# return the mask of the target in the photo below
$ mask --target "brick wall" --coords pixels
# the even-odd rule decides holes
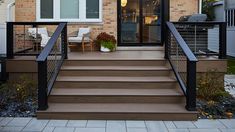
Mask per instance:
[[[198,11],[199,0],[170,0],[170,20],[173,21],[178,21],[181,16],[186,15],[191,15],[199,12]]]
[[[92,29],[92,35],[94,39],[100,32],[106,32],[113,35],[117,37],[117,0],[103,0],[103,23],[69,23],[69,26],[68,31],[69,35],[75,35],[80,27],[91,27]],[[179,19],[180,16],[184,15],[188,15],[199,12],[198,11],[198,0],[170,0],[170,19],[174,21]],[[36,19],[36,0],[16,0],[16,21],[35,21]]]

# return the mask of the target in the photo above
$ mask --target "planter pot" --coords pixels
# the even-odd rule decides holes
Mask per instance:
[[[111,50],[102,46],[101,45],[100,51],[103,52],[111,52]]]

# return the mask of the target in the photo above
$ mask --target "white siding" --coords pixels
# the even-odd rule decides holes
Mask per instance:
[[[2,54],[6,54],[6,25],[4,24],[0,24],[0,56]]]

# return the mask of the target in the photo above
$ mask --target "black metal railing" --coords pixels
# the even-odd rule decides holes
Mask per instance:
[[[7,79],[6,66],[6,58],[5,57],[1,57],[0,55],[0,82],[5,82]]]
[[[46,110],[48,106],[48,96],[50,93],[52,89],[57,76],[58,76],[59,71],[63,63],[64,59],[67,59],[67,23],[60,23],[54,33],[50,40],[48,42],[46,46],[41,52],[37,59],[38,67],[38,110]]]
[[[226,22],[174,22],[174,24],[176,28],[182,37],[193,53],[197,56],[218,56],[220,60],[226,58]]]
[[[60,23],[61,22],[7,22],[7,39],[6,37],[7,43],[7,58],[10,59],[14,58],[14,56],[38,56],[41,52],[42,50],[45,46],[47,42],[55,31],[55,30]],[[44,37],[41,37],[43,33]]]
[[[186,109],[190,111],[195,111],[196,109],[196,64],[198,60],[197,59],[193,53],[180,34],[177,30],[173,23],[169,22],[166,23],[165,46],[165,58],[168,59],[181,88],[184,93],[186,97]]]

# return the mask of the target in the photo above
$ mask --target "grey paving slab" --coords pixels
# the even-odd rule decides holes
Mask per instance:
[[[0,117],[0,120],[1,122],[4,118],[5,117]]]
[[[105,128],[77,128],[76,127],[75,132],[105,132]]]
[[[220,128],[221,132],[235,132],[235,129],[221,129]]]
[[[148,132],[146,128],[127,128],[127,132]]]
[[[56,127],[53,132],[74,132],[75,130],[75,128],[69,127]]]
[[[67,127],[86,127],[87,123],[87,120],[69,120],[67,124]]]
[[[192,122],[195,124],[197,128],[226,128],[222,123],[217,120],[199,120],[195,122]]]
[[[169,129],[176,129],[176,128],[175,124],[171,121],[164,121],[165,126]]]
[[[50,120],[48,124],[47,125],[47,126],[52,127],[62,127],[67,125],[68,121],[69,120]]]
[[[222,122],[227,128],[234,128],[235,130],[235,119],[223,119],[218,121]]]
[[[220,132],[220,130],[218,129],[189,129],[190,132]]]
[[[146,121],[146,124],[148,132],[168,132],[168,131],[165,125],[162,121]]]
[[[24,128],[22,127],[16,127],[12,126],[14,127],[10,126],[7,126],[5,127],[0,131],[5,132],[19,132]]]
[[[6,125],[15,118],[12,117],[8,117],[4,118],[1,122],[0,120],[0,126],[6,126]]]
[[[190,121],[174,121],[174,125],[175,124],[177,128],[183,128],[181,129],[188,128],[196,128],[196,126]]]
[[[134,127],[136,128],[140,127],[144,127],[145,128],[146,127],[145,122],[146,121],[126,121],[126,126],[129,127]]]
[[[23,130],[24,131],[33,131],[31,132],[36,131],[41,131],[45,128],[49,121],[50,120],[38,120],[35,118],[31,120]]]
[[[189,132],[189,130],[187,129],[168,129],[169,132]]]
[[[45,127],[43,130],[43,132],[54,132],[52,131],[56,128],[54,127]]]
[[[106,126],[106,120],[88,120],[87,125],[88,128],[105,128]]]
[[[14,118],[14,119],[10,121],[7,125],[8,126],[19,126],[20,128],[20,126],[24,127],[33,119],[31,118]]]
[[[107,121],[106,130],[106,132],[126,132],[127,131],[126,126],[126,122],[124,121]]]

